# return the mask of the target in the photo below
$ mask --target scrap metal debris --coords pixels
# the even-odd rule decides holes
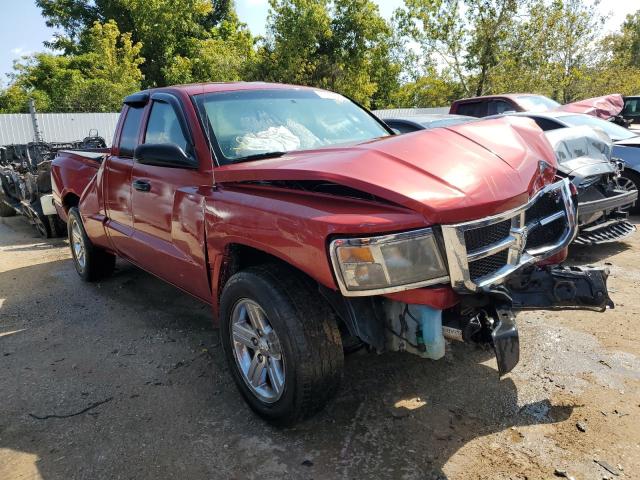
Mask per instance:
[[[80,415],[89,411],[101,405],[111,401],[114,398],[112,397],[107,398],[107,399],[90,404],[89,406],[79,411],[74,413],[61,415],[53,414],[43,416],[39,416],[31,413],[29,413],[29,416],[38,420],[43,420],[51,418],[57,418],[62,419]]]
[[[610,473],[615,476],[620,476],[620,471],[606,462],[606,461],[595,459],[594,458],[594,462],[601,466],[602,468],[606,470]]]

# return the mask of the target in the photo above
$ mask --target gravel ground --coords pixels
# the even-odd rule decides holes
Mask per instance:
[[[0,479],[282,479],[551,479],[556,469],[576,479],[640,478],[640,255],[640,238],[596,248],[573,248],[571,262],[611,266],[610,284],[616,308],[603,314],[584,312],[520,314],[521,364],[510,374],[499,380],[492,354],[462,345],[449,346],[446,358],[435,363],[406,354],[354,354],[347,358],[344,384],[337,398],[320,415],[291,429],[275,429],[256,418],[243,403],[227,371],[208,307],[127,263],[119,262],[115,276],[99,284],[82,284],[73,268],[65,240],[42,242],[22,218],[0,219]]]

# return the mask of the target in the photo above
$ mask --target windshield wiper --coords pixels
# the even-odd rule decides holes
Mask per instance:
[[[289,153],[285,151],[274,151],[272,152],[267,152],[255,154],[250,155],[233,159],[233,163],[243,162],[248,161],[258,160],[262,159],[277,158]]]

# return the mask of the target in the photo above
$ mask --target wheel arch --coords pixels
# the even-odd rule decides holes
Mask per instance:
[[[220,299],[224,287],[231,276],[236,273],[249,267],[267,264],[279,264],[287,267],[296,273],[305,277],[319,286],[320,284],[307,273],[294,265],[286,259],[255,246],[239,242],[233,242],[226,245],[222,254],[214,264],[212,270],[212,277],[214,317],[214,322],[218,323],[218,315]]]
[[[78,207],[80,202],[80,196],[73,191],[69,191],[63,196],[62,201],[62,206],[67,215],[71,207]]]

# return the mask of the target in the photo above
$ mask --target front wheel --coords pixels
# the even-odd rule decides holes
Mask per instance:
[[[636,172],[626,169],[621,172],[620,178],[618,176],[617,182],[618,186],[622,189],[627,191],[636,190],[640,191],[640,174],[636,173]],[[633,207],[631,207],[628,209],[630,213],[640,213],[640,199],[638,199]]]
[[[333,312],[307,278],[288,268],[277,264],[250,268],[234,274],[225,285],[220,301],[221,338],[227,361],[236,384],[250,407],[264,419],[282,425],[289,425],[310,416],[322,408],[337,391],[341,378],[344,359],[340,334]]]
[[[75,268],[80,277],[87,282],[95,281],[110,275],[114,271],[115,265],[115,256],[93,245],[86,233],[78,210],[74,207],[69,210],[68,217],[68,236]]]

